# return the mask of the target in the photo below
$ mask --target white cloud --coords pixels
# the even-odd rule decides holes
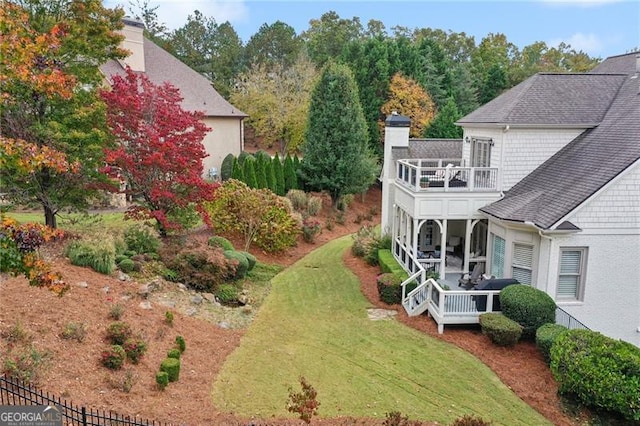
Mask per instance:
[[[546,45],[553,47],[557,47],[562,42],[571,46],[571,48],[577,51],[583,51],[591,56],[596,56],[604,50],[605,42],[597,35],[592,33],[586,34],[578,32],[567,38],[558,38],[550,40]]]

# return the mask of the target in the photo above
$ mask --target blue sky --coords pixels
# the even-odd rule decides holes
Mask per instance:
[[[640,0],[559,0],[499,1],[462,0],[444,1],[422,0],[394,1],[388,0],[353,0],[331,1],[303,0],[276,1],[268,0],[148,0],[149,6],[159,6],[157,10],[159,20],[172,29],[178,28],[186,22],[187,16],[195,10],[214,18],[218,24],[229,20],[245,44],[263,23],[271,24],[279,20],[292,26],[298,34],[307,29],[310,20],[318,18],[324,13],[333,10],[342,18],[359,17],[364,27],[370,19],[382,21],[388,30],[397,25],[411,28],[431,28],[461,32],[475,37],[476,44],[489,33],[504,33],[510,42],[521,48],[536,41],[543,41],[553,47],[564,41],[577,50],[582,50],[592,56],[602,58],[623,53],[640,46]],[[103,0],[107,8],[122,4],[128,12],[129,0]]]

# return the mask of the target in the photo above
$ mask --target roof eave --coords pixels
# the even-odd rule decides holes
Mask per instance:
[[[597,127],[600,123],[577,123],[569,124],[565,123],[559,124],[529,123],[520,123],[498,122],[482,122],[458,121],[453,124],[463,127],[495,128],[504,128],[508,125],[510,129],[516,128],[539,129],[589,129]]]

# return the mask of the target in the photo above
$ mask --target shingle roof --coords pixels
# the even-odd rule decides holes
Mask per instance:
[[[640,77],[635,72],[635,61],[630,61],[625,58],[615,57],[612,63],[603,62],[601,68],[609,71],[625,73],[624,81],[598,127],[585,131],[544,163],[510,189],[501,200],[484,207],[482,211],[498,218],[512,221],[531,222],[544,229],[550,228],[610,181],[640,159]]]
[[[209,80],[190,68],[185,64],[149,40],[144,37],[145,73],[152,82],[157,85],[167,82],[178,88],[183,99],[182,106],[187,111],[202,111],[205,116],[216,117],[232,117],[243,118],[248,116],[228,102],[214,89]],[[124,69],[120,62],[112,60],[100,67],[108,77],[116,74],[123,75]]]
[[[459,120],[457,124],[463,125],[474,124],[547,125],[591,128],[601,121],[627,75],[603,74],[572,74],[538,73]]]
[[[462,158],[462,139],[409,139],[409,148],[395,147],[392,150],[393,161],[404,159],[455,159]]]

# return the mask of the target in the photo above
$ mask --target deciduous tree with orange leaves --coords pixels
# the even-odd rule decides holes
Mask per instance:
[[[436,112],[436,106],[428,92],[424,89],[414,80],[405,76],[401,73],[396,73],[392,78],[389,89],[389,93],[387,101],[382,106],[381,111],[385,117],[394,111],[411,118],[410,137],[421,137],[424,130],[435,116]],[[379,126],[384,127],[384,122],[379,122]]]

